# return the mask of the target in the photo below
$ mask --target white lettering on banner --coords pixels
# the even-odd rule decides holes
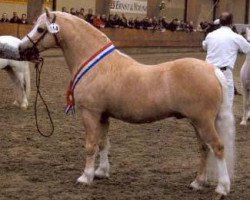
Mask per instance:
[[[111,11],[116,12],[130,13],[145,14],[147,13],[147,1],[129,0],[114,0],[111,2],[110,9]]]

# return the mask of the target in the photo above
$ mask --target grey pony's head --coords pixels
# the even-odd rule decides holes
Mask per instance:
[[[23,49],[19,48],[18,51],[20,58],[20,60],[31,61],[31,62],[33,61],[35,62],[39,60],[40,56],[39,51],[36,46],[31,47],[26,49]]]
[[[24,51],[20,51],[19,48],[13,46],[6,43],[1,43],[0,41],[0,58],[4,59],[8,59],[20,61],[31,61],[38,60],[39,58],[39,53],[37,49],[35,48],[31,48],[27,49]]]

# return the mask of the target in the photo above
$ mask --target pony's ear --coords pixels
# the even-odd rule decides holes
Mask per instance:
[[[48,8],[45,8],[46,15],[49,20],[51,18],[50,13]]]

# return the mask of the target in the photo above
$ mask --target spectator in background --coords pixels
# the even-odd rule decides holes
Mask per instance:
[[[76,15],[76,12],[74,8],[71,8],[70,10],[70,14],[75,15]]]
[[[120,27],[123,28],[127,28],[127,21],[128,21],[125,15],[123,13],[120,20]]]
[[[159,29],[162,31],[166,31],[164,30],[168,29],[168,22],[167,22],[165,17],[161,17],[163,18],[159,19]]]
[[[68,13],[68,12],[66,8],[67,7],[62,7],[62,12],[64,12]]]
[[[157,17],[152,17],[154,18],[149,20],[152,25],[154,31],[155,30],[159,29],[159,23],[157,19]]]
[[[108,22],[107,18],[105,14],[102,14],[101,17],[101,19],[105,27],[107,26],[107,22]]]
[[[205,36],[206,35],[211,32],[213,32],[213,31],[218,29],[219,27],[220,29],[220,22],[218,18],[217,20],[213,20],[215,21],[210,23],[206,21],[205,22],[201,22],[200,25],[201,29],[205,32]]]
[[[185,31],[187,27],[187,24],[182,20],[181,19],[178,30],[183,31]]]
[[[3,13],[2,16],[2,17],[0,21],[2,23],[8,23],[9,21],[8,16],[7,18],[7,13]]]
[[[85,19],[85,12],[84,8],[81,8],[79,12],[78,17],[82,19]]]
[[[130,28],[131,29],[135,27],[134,21],[133,18],[129,18],[129,19],[127,23],[127,28]]]
[[[201,30],[205,31],[205,30],[208,26],[208,22],[206,21],[202,22],[200,22],[200,25],[199,23]]]
[[[13,12],[13,16],[10,20],[10,23],[20,23],[21,22],[19,16],[18,18],[17,12]]]
[[[186,25],[186,29],[185,27],[186,32],[193,32],[194,30],[194,28],[193,21],[189,21]]]
[[[77,8],[75,12],[76,14],[75,15],[79,17],[80,13],[80,12]]]
[[[147,29],[149,26],[148,18],[146,17],[142,20],[141,25],[142,25],[142,29],[147,30]]]
[[[110,14],[108,20],[106,24],[106,27],[113,28],[115,27],[115,24],[114,15]]]
[[[133,26],[137,29],[142,29],[142,23],[137,16],[134,21],[135,26]]]
[[[93,10],[92,9],[88,9],[88,12],[85,17],[85,20],[91,24],[93,24],[94,15],[93,14]]]
[[[27,19],[27,15],[26,14],[22,14],[22,16],[20,20],[20,24],[28,24]]]
[[[105,26],[105,25],[101,18],[100,14],[98,14],[94,17],[93,21],[93,25],[97,28],[104,28]]]
[[[168,28],[170,31],[176,31],[179,25],[178,23],[178,19],[176,18],[174,19],[169,23]]]
[[[117,14],[115,14],[113,18],[114,22],[114,28],[119,28],[120,27],[122,22],[121,23],[121,19],[119,15]]]

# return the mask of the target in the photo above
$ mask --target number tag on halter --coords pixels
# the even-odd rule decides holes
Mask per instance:
[[[48,31],[53,34],[58,33],[60,29],[58,24],[54,23],[53,23],[49,25],[49,30]]]

